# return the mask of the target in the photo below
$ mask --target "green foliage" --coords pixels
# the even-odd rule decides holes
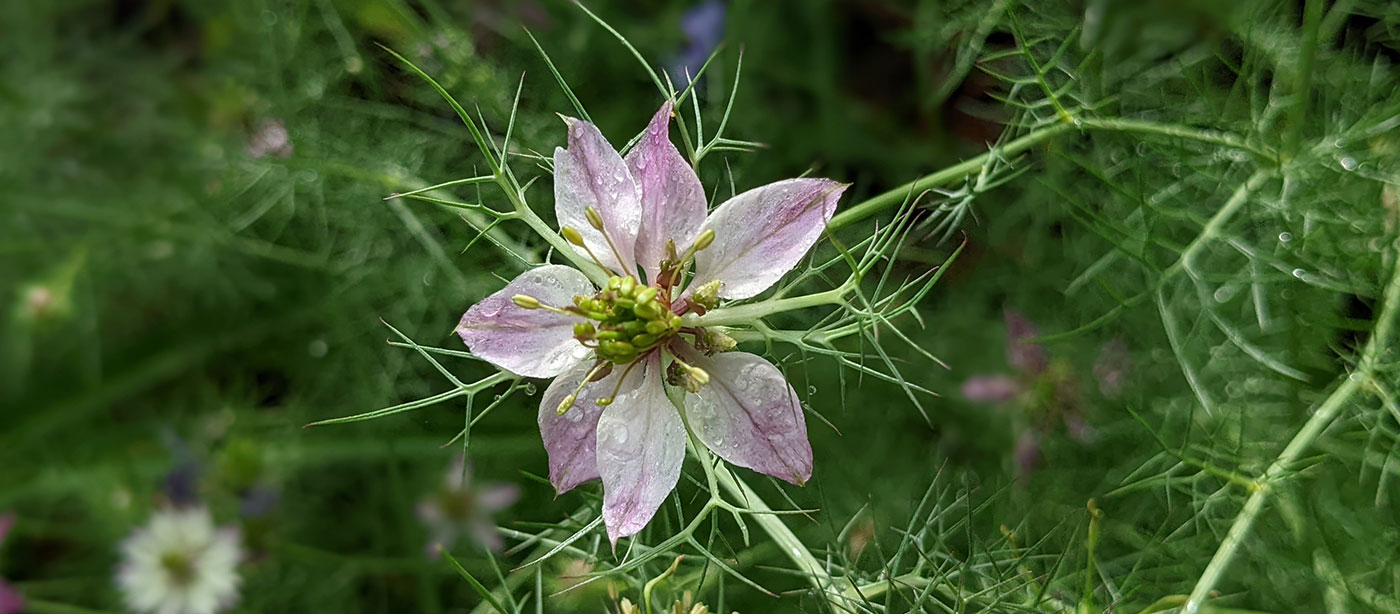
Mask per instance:
[[[19,519],[0,556],[0,575],[27,595],[33,612],[118,608],[111,577],[119,541],[170,495],[162,480],[185,460],[198,467],[198,493],[221,522],[242,524],[252,557],[244,566],[243,611],[609,611],[622,599],[659,606],[693,596],[716,611],[954,612],[1395,611],[1400,413],[1394,327],[1400,303],[1399,20],[1383,0],[1146,3],[989,1],[730,3],[726,39],[692,89],[659,69],[685,43],[677,25],[689,3],[456,3],[398,0],[108,3],[34,0],[4,10],[0,95],[0,372],[0,508]],[[732,312],[735,339],[781,363],[808,406],[817,474],[799,490],[712,463],[699,445],[673,498],[645,532],[610,553],[599,522],[597,486],[553,497],[535,424],[536,387],[469,358],[450,331],[465,308],[529,265],[571,254],[551,232],[549,154],[564,136],[556,111],[590,118],[621,147],[670,91],[685,126],[675,135],[714,197],[808,171],[853,183],[822,247],[756,312]],[[500,519],[508,550],[491,556],[466,541],[430,558],[413,507],[463,448],[482,478],[519,480],[526,496]],[[1008,373],[1002,309],[1023,311],[1039,328],[1052,365],[1028,393],[1001,407],[971,402],[958,391],[970,375]],[[272,119],[286,126],[291,152],[249,151]],[[1027,476],[1016,464],[1017,440],[1035,433],[1041,462]],[[249,491],[281,493],[266,515],[239,517]],[[1121,391],[1102,384],[1101,355],[1125,372]]]

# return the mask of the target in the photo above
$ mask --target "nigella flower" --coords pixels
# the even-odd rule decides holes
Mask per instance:
[[[24,610],[25,602],[21,594],[8,585],[3,578],[0,578],[0,614],[17,614]],[[4,543],[6,537],[15,522],[15,517],[12,513],[0,516],[0,546]]]
[[[242,554],[238,529],[229,527],[216,528],[207,508],[163,509],[155,513],[146,527],[137,530],[123,542],[117,580],[127,607],[133,611],[160,614],[211,614],[228,608],[237,601],[240,578],[236,570]]]
[[[470,466],[462,455],[458,455],[449,466],[440,489],[419,502],[417,510],[420,520],[426,524],[433,534],[425,549],[430,556],[436,556],[439,548],[451,548],[463,530],[489,550],[498,551],[504,546],[492,520],[492,514],[508,508],[520,497],[519,488],[512,484],[496,483],[477,485],[471,481]]]
[[[526,377],[555,378],[542,397],[538,421],[549,458],[550,480],[560,494],[597,477],[604,483],[603,518],[611,541],[640,532],[678,481],[686,444],[686,427],[667,395],[667,385],[685,388],[685,418],[697,438],[724,460],[800,485],[810,478],[813,459],[797,394],[776,367],[757,355],[732,351],[733,339],[683,323],[682,315],[714,308],[720,299],[747,299],[765,291],[795,266],[822,234],[846,185],[822,178],[787,179],[750,190],[725,201],[707,216],[706,196],[697,176],[668,138],[672,103],[667,101],[653,117],[637,145],[624,159],[591,123],[568,118],[568,147],[554,151],[556,213],[564,236],[579,252],[613,273],[605,285],[598,289],[577,269],[551,264],[526,272],[467,310],[456,330],[473,353],[503,369]]]

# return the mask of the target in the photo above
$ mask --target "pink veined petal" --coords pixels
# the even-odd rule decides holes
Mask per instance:
[[[472,353],[498,367],[522,376],[544,378],[556,376],[583,360],[590,351],[573,338],[573,326],[580,319],[542,309],[527,310],[516,305],[512,299],[515,295],[528,295],[547,305],[558,307],[571,305],[574,295],[592,295],[595,289],[581,272],[563,265],[545,265],[523,273],[502,289],[472,306],[463,316],[456,330]]]
[[[804,178],[778,181],[740,194],[720,205],[706,220],[701,230],[713,229],[716,234],[714,244],[696,254],[696,275],[689,288],[696,288],[715,279],[721,282],[719,297],[729,299],[740,299],[754,296],[769,288],[794,267],[817,241],[834,213],[838,199],[848,186],[828,179]]]
[[[981,375],[968,378],[962,385],[962,395],[969,400],[987,403],[1006,403],[1016,397],[1022,390],[1021,384],[1012,377],[1004,375]]]
[[[650,283],[655,283],[661,261],[666,255],[666,242],[670,238],[681,252],[691,245],[705,219],[707,208],[705,193],[698,176],[669,139],[669,130],[672,102],[667,100],[653,117],[642,138],[624,159],[641,191],[641,222],[637,237],[635,256]]]
[[[748,468],[800,486],[809,480],[813,469],[813,454],[808,440],[804,414],[797,395],[778,368],[757,355],[741,352],[728,352],[707,357],[691,349],[681,349],[687,362],[708,372],[711,380],[696,393],[688,394],[685,400],[687,418],[697,437],[716,454],[730,463]]]
[[[678,481],[685,452],[685,430],[679,414],[666,396],[659,358],[654,355],[647,360],[645,377],[638,387],[618,396],[604,411],[597,426],[597,462],[604,488],[603,519],[611,542],[614,548],[618,539],[636,534],[650,521]]]
[[[599,477],[598,464],[596,459],[597,425],[605,407],[596,404],[598,399],[612,395],[625,368],[619,367],[602,380],[585,385],[568,411],[561,417],[556,409],[566,397],[574,392],[593,367],[592,362],[585,362],[556,378],[542,395],[538,415],[538,423],[548,458],[550,480],[558,494],[562,494],[585,482]],[[642,377],[641,369],[634,369],[624,387],[629,390],[640,384]]]
[[[636,276],[634,248],[642,214],[639,189],[626,163],[592,123],[566,117],[568,125],[568,148],[556,148],[554,154],[554,187],[556,216],[561,227],[568,226],[578,230],[588,248],[574,246],[575,251],[586,256],[589,249],[609,268],[622,275]],[[589,224],[585,211],[590,207],[596,208],[608,237]]]
[[[1004,317],[1007,334],[1006,351],[1008,364],[1019,370],[1035,374],[1043,373],[1049,364],[1048,355],[1044,347],[1029,341],[1041,335],[1036,326],[1021,313],[1013,309],[1005,309]]]

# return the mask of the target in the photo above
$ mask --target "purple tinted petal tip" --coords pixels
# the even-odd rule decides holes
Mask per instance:
[[[1011,309],[1005,309],[1004,317],[1007,334],[1006,343],[1006,352],[1008,364],[1021,371],[1037,374],[1044,372],[1048,365],[1048,355],[1045,348],[1031,341],[1040,336],[1038,329],[1031,321],[1018,311]]]

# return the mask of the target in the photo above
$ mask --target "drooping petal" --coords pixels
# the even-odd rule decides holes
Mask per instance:
[[[560,225],[572,227],[581,234],[588,249],[576,246],[575,250],[585,256],[590,249],[609,268],[622,275],[635,275],[634,245],[641,222],[640,191],[623,159],[592,123],[566,117],[568,125],[568,148],[556,148],[554,154],[555,181],[554,186],[556,216]],[[597,209],[607,236],[589,224],[585,211],[590,207]]]
[[[596,459],[597,425],[605,407],[596,404],[599,398],[612,396],[624,369],[619,368],[601,380],[584,385],[574,402],[565,414],[559,415],[557,409],[564,399],[575,392],[593,367],[592,362],[585,362],[556,378],[542,395],[538,415],[538,423],[548,458],[550,480],[558,494],[563,494],[580,484],[599,477],[598,464]],[[625,388],[630,390],[641,383],[641,369],[634,369],[628,376]]]
[[[679,415],[666,396],[659,359],[653,355],[648,361],[643,381],[638,387],[618,396],[604,411],[597,426],[597,462],[604,488],[603,518],[610,540],[614,546],[619,538],[637,534],[649,522],[678,481],[685,452],[685,431]]]
[[[834,213],[838,199],[848,186],[828,179],[803,178],[779,181],[739,194],[717,207],[704,223],[702,230],[715,230],[714,244],[696,254],[696,276],[690,287],[696,288],[715,279],[721,282],[719,297],[729,299],[748,298],[763,292],[794,267],[817,241]]]
[[[982,375],[969,377],[962,385],[962,393],[965,398],[972,401],[988,403],[1006,403],[1016,397],[1023,389],[1020,383],[1013,378],[1005,375]]]
[[[649,282],[655,282],[661,260],[666,256],[666,241],[673,240],[678,249],[683,251],[691,245],[705,219],[707,208],[704,190],[697,175],[669,139],[669,128],[672,104],[668,99],[653,116],[642,138],[624,159],[640,188],[641,200],[641,222],[634,253]]]
[[[687,362],[708,372],[710,379],[698,392],[686,396],[685,406],[688,420],[697,437],[708,447],[726,461],[799,485],[810,479],[813,468],[813,454],[808,440],[804,414],[797,395],[778,368],[757,355],[741,352],[726,352],[708,358],[692,350],[684,351]]]
[[[594,290],[587,278],[577,270],[561,265],[547,265],[522,273],[502,289],[472,306],[463,316],[456,330],[473,354],[500,368],[522,376],[544,378],[558,375],[585,358],[590,351],[573,338],[573,326],[579,318],[541,309],[523,309],[511,300],[517,295],[528,295],[547,305],[558,307],[571,305],[574,295],[592,295]]]
[[[1019,370],[1035,374],[1043,373],[1049,364],[1048,355],[1044,347],[1030,340],[1040,336],[1038,329],[1031,321],[1018,311],[1008,308],[1004,313],[1007,338],[1006,344],[1007,363]]]

